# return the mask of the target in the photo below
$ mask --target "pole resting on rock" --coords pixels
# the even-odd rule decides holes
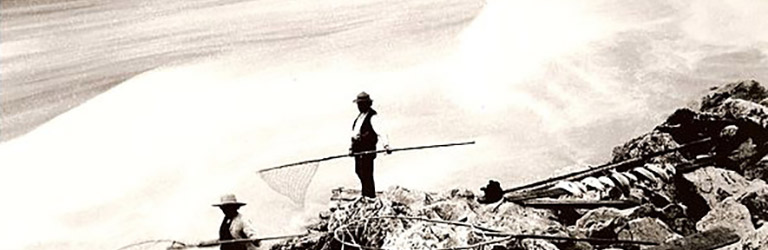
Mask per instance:
[[[530,194],[517,200],[532,198],[537,198],[537,193],[542,192],[548,192],[545,189],[553,186],[557,181],[566,180],[574,180],[594,175],[598,173],[614,169],[619,169],[629,167],[646,161],[652,158],[671,153],[691,147],[703,144],[711,143],[712,138],[705,138],[687,144],[637,157],[614,163],[605,164],[597,167],[570,173],[554,177],[505,190],[502,190],[498,182],[491,180],[487,186],[481,189],[484,193],[484,197],[479,200],[482,203],[494,203],[500,200],[508,193],[520,191],[531,190]]]

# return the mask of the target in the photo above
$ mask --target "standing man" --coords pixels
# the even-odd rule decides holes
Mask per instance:
[[[357,104],[359,114],[353,123],[351,140],[350,155],[361,152],[368,151],[373,151],[377,149],[376,145],[380,141],[388,154],[391,153],[387,135],[384,129],[381,125],[376,111],[371,108],[373,101],[366,92],[361,92],[353,102]],[[366,154],[364,155],[355,155],[355,171],[361,182],[362,196],[372,198],[376,198],[375,189],[375,185],[373,176],[374,170],[374,160],[377,154]]]
[[[219,229],[219,240],[201,242],[197,247],[203,247],[214,246],[220,243],[230,240],[255,238],[255,231],[249,220],[245,219],[238,211],[239,207],[246,205],[246,203],[238,202],[234,194],[226,194],[221,197],[221,203],[212,205],[219,207],[224,214],[224,218]],[[220,244],[220,250],[256,250],[260,243],[257,239],[253,241],[251,241],[232,243],[226,243]]]

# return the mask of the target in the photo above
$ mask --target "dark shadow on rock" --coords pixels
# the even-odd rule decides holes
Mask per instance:
[[[686,213],[689,217],[695,221],[699,220],[707,214],[710,210],[710,209],[705,199],[698,194],[697,187],[691,182],[687,180],[681,175],[677,175],[673,180],[677,191],[676,196],[681,203],[687,207]]]

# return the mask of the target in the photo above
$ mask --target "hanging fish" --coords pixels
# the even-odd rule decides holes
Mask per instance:
[[[580,182],[572,182],[575,186],[579,188],[582,193],[584,193],[588,192],[588,189],[586,185]]]
[[[636,176],[640,176],[648,180],[653,183],[658,183],[660,182],[659,178],[655,176],[655,175],[645,168],[643,167],[635,167],[631,172],[635,173]]]
[[[560,181],[552,188],[558,188],[563,190],[567,192],[573,196],[581,196],[582,192],[581,191],[573,182],[567,181]]]
[[[644,167],[654,174],[660,178],[665,182],[667,182],[670,180],[670,176],[667,174],[666,170],[662,169],[658,164],[646,164]]]
[[[620,173],[614,171],[610,176],[611,178],[612,179],[617,182],[617,186],[620,186],[625,188],[629,188],[630,186],[630,182],[628,178],[624,176]]]
[[[627,172],[620,173],[630,180],[630,184],[632,184],[637,183],[638,179],[634,174]]]
[[[609,178],[605,176],[601,176],[597,178],[604,186],[609,187],[614,187],[616,184]]]
[[[596,190],[603,191],[605,191],[605,185],[598,180],[598,178],[593,177],[589,176],[591,177],[587,177],[582,180],[581,183],[585,184],[588,188],[590,187]]]

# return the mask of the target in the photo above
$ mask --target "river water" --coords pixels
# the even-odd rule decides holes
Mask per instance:
[[[193,242],[216,237],[221,213],[210,205],[223,193],[232,192],[248,204],[241,211],[253,220],[262,236],[301,232],[301,225],[325,208],[332,187],[358,188],[350,158],[322,162],[308,189],[305,205],[299,206],[268,188],[255,172],[262,168],[347,152],[349,128],[358,111],[351,101],[359,91],[369,92],[387,128],[393,148],[472,140],[476,145],[397,153],[376,159],[376,187],[383,190],[396,185],[432,192],[464,187],[476,191],[493,178],[508,187],[609,160],[612,148],[653,128],[678,107],[691,105],[712,86],[743,79],[768,80],[768,1],[591,1],[587,4],[561,0],[527,1],[420,0],[398,1],[289,1],[110,1],[74,0],[70,1],[3,1],[0,47],[4,142],[0,143],[0,187],[5,206],[0,211],[4,249],[114,249],[133,242],[150,239],[174,239]]]

